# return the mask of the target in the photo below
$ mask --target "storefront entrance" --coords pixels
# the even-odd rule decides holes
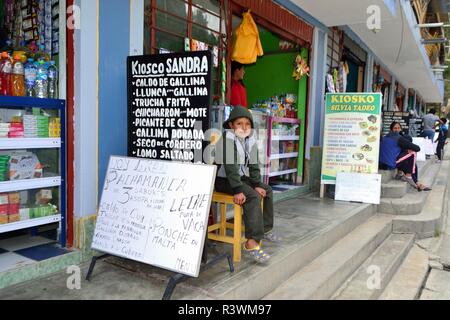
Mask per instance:
[[[275,191],[282,192],[300,186],[304,179],[305,134],[306,130],[309,78],[305,74],[299,79],[294,79],[293,74],[296,59],[300,59],[305,66],[309,66],[310,46],[312,39],[312,27],[270,0],[259,6],[248,0],[169,0],[163,1],[145,0],[144,54],[206,50],[212,51],[214,64],[213,77],[213,98],[211,111],[212,127],[219,129],[223,119],[227,117],[230,107],[231,73],[231,53],[233,46],[233,35],[242,20],[242,14],[251,7],[251,13],[257,24],[265,56],[259,58],[256,64],[246,65],[246,75],[244,81],[248,95],[247,103],[255,118],[258,128],[267,132],[260,143],[260,151],[265,163],[261,171],[264,181],[275,186]]]
[[[260,38],[265,54],[254,63],[245,67],[246,72],[244,81],[247,91],[248,106],[252,111],[257,129],[261,133],[257,136],[260,141],[260,150],[266,166],[262,171],[264,182],[270,184],[277,193],[292,189],[301,184],[303,180],[304,138],[308,78],[306,74],[300,81],[293,77],[294,65],[297,58],[301,57],[308,61],[308,50],[282,38],[278,35],[259,25]],[[235,18],[234,27],[240,19]]]
[[[65,22],[66,0],[0,0],[0,51],[2,55],[0,66],[0,73],[2,88],[0,95],[0,252],[0,287],[10,280],[6,277],[2,277],[2,272],[8,272],[68,253],[66,249],[66,205],[65,120],[65,101],[65,80],[66,55],[65,50]],[[14,85],[7,90],[5,84],[8,77],[8,64],[12,64],[11,81]]]

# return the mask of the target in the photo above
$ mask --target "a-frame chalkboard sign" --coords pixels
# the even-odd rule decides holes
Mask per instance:
[[[223,258],[228,258],[231,273],[233,269],[231,257],[227,254],[217,256],[208,262],[205,241],[216,170],[216,166],[113,156],[110,159],[103,189],[92,245],[92,249],[112,255],[160,267],[177,273],[170,281],[164,297],[169,299],[176,284],[190,277],[198,277],[201,269],[208,268]],[[97,260],[106,256],[93,258],[86,280],[90,278]]]

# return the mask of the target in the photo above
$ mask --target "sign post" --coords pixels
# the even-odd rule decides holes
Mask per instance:
[[[325,185],[332,184],[336,184],[336,177],[339,172],[358,173],[366,173],[371,174],[378,172],[379,153],[381,129],[381,93],[339,93],[337,94],[327,94],[326,101],[326,107],[323,156],[322,164],[321,185],[321,198],[324,194]]]

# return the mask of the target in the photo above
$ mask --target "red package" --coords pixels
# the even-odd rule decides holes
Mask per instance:
[[[8,213],[10,215],[20,214],[19,213],[20,205],[18,204],[9,204]]]
[[[0,215],[6,215],[8,214],[9,206],[8,204],[2,204],[4,205],[0,205]]]

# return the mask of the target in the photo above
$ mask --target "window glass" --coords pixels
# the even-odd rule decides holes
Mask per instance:
[[[217,32],[220,32],[220,18],[216,16],[202,10],[195,7],[193,7],[192,12],[192,16],[193,22],[194,22],[201,25],[213,30]]]
[[[181,0],[157,0],[156,3],[156,7],[165,11],[169,12],[182,18],[187,19],[188,15],[188,5],[185,1]],[[151,0],[145,0],[147,1],[151,3]]]
[[[219,46],[220,44],[219,34],[203,28],[193,24],[192,29],[192,35],[193,39],[201,41],[206,43],[210,46]]]
[[[158,11],[156,13],[156,28],[171,32],[182,37],[186,37],[187,35],[187,25],[186,21],[175,17],[165,13]]]
[[[155,46],[156,44],[157,49],[165,49],[174,52],[183,52],[184,50],[184,38],[175,36],[164,32],[158,31],[156,33],[156,41]]]
[[[211,12],[217,14],[215,15],[220,15],[220,11],[219,2],[216,0],[193,0],[193,3],[194,5],[206,10],[211,11]]]

